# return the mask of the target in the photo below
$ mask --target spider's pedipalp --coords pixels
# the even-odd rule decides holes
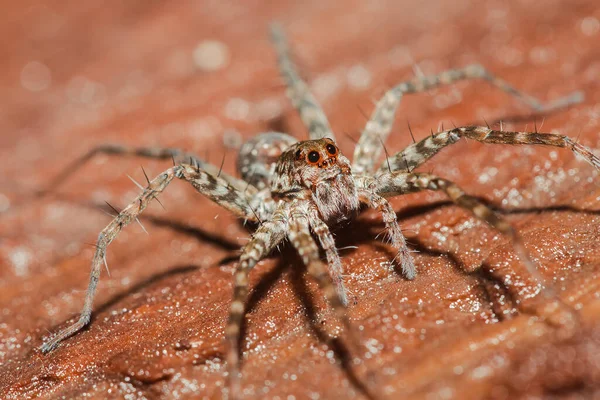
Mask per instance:
[[[281,26],[275,23],[271,24],[271,38],[276,51],[280,71],[287,84],[288,91],[288,95],[294,106],[298,111],[302,120],[309,131],[309,139],[319,139],[327,137],[335,140],[335,136],[330,127],[327,119],[320,105],[309,90],[308,86],[302,79],[298,73],[292,60],[285,35]]]
[[[594,155],[590,149],[563,135],[546,133],[522,132],[515,132],[496,130],[480,126],[468,126],[440,132],[408,146],[388,159],[379,168],[377,175],[386,173],[391,165],[392,171],[411,171],[424,163],[445,147],[455,143],[462,138],[472,139],[483,143],[521,145],[541,145],[568,148],[598,169],[600,169],[600,158]]]
[[[396,110],[404,94],[418,93],[444,85],[448,85],[461,80],[476,79],[482,79],[494,86],[520,100],[536,111],[545,112],[563,108],[583,101],[583,92],[576,92],[544,104],[539,100],[518,90],[503,80],[495,76],[480,65],[471,65],[460,69],[451,69],[436,75],[420,76],[406,82],[401,83],[387,91],[377,103],[370,120],[368,121],[355,149],[352,168],[356,174],[371,173],[381,154],[381,147],[379,143],[385,140],[389,134],[394,120]]]

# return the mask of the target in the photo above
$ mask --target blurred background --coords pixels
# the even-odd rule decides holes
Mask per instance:
[[[223,384],[222,330],[230,294],[230,277],[237,251],[249,234],[235,219],[181,183],[172,184],[161,199],[168,212],[155,205],[148,211],[149,238],[136,225],[125,230],[108,252],[111,276],[103,275],[96,302],[97,315],[90,329],[46,359],[34,350],[42,340],[78,313],[87,283],[93,240],[110,219],[101,212],[106,202],[124,208],[139,191],[126,176],[144,181],[140,165],[152,176],[169,167],[169,162],[98,155],[43,199],[34,196],[73,161],[98,144],[174,147],[194,152],[233,173],[238,143],[262,131],[279,130],[306,139],[306,132],[286,96],[268,37],[268,23],[278,20],[287,31],[297,65],[329,117],[343,152],[350,155],[374,103],[389,87],[414,76],[479,63],[527,93],[547,101],[583,89],[584,103],[546,115],[535,114],[507,95],[481,82],[467,82],[404,98],[386,148],[392,154],[412,142],[407,126],[409,122],[417,140],[445,126],[489,123],[509,129],[562,132],[597,150],[599,146],[600,7],[596,1],[304,1],[166,1],[118,1],[26,1],[0,5],[0,344],[0,393],[13,398],[67,396],[120,397],[130,393],[134,398],[216,396]],[[352,290],[363,296],[350,314],[372,340],[371,368],[382,373],[378,381],[391,398],[524,398],[530,395],[582,398],[598,393],[600,334],[591,328],[565,345],[542,328],[539,341],[516,316],[515,304],[493,305],[495,279],[464,274],[486,262],[494,276],[505,276],[527,288],[527,279],[505,271],[507,246],[497,248],[497,235],[481,224],[458,227],[469,215],[450,207],[430,208],[445,197],[434,192],[394,201],[409,238],[434,252],[420,254],[422,279],[411,283],[384,273],[390,256],[351,228],[338,233],[341,243],[360,247],[343,256]],[[599,217],[577,210],[598,210],[598,174],[566,151],[463,143],[443,151],[426,169],[458,183],[469,192],[500,208],[526,210],[508,217],[521,229],[544,266],[543,271],[582,312],[586,322],[597,318],[598,253]],[[363,398],[360,392],[306,326],[303,303],[291,293],[289,275],[257,301],[249,318],[247,349],[253,350],[244,367],[248,399],[292,393],[299,398]],[[175,316],[166,311],[191,298]],[[277,259],[267,261],[263,270],[277,270]],[[378,216],[369,214],[360,221],[378,224]],[[466,336],[482,351],[472,355]],[[513,345],[496,345],[509,335]],[[406,313],[425,304],[426,312]],[[317,293],[318,310],[327,308]],[[399,314],[400,322],[384,319]],[[189,343],[178,350],[179,340]]]

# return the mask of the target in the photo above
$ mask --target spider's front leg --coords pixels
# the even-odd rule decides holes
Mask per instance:
[[[283,204],[276,210],[271,219],[262,223],[243,248],[239,263],[234,274],[234,284],[233,297],[230,307],[229,316],[225,331],[227,348],[226,353],[229,386],[232,399],[239,399],[241,394],[240,379],[240,352],[241,330],[248,291],[248,277],[250,270],[276,246],[284,239],[288,229],[287,218],[287,205]]]
[[[386,199],[378,194],[373,188],[376,184],[375,179],[361,175],[356,177],[358,193],[361,203],[365,204],[371,208],[377,209],[382,215],[390,244],[398,251],[395,260],[400,266],[405,277],[411,280],[416,277],[416,269],[413,258],[407,245],[406,240],[402,232],[395,212],[393,208]]]
[[[351,351],[360,354],[360,341],[358,336],[352,327],[348,318],[346,308],[326,267],[320,259],[318,246],[311,235],[310,228],[311,224],[315,225],[309,210],[310,206],[299,203],[291,206],[289,224],[289,231],[288,236],[290,241],[302,259],[303,263],[307,266],[308,273],[315,279],[335,313],[338,319],[342,323],[349,341]],[[357,372],[364,379],[371,375],[365,365],[361,363],[357,367]],[[363,388],[369,399],[374,397],[366,386]]]
[[[534,145],[540,145],[572,149],[575,154],[581,157],[596,168],[600,170],[600,159],[594,155],[589,148],[566,136],[558,134],[531,132],[516,132],[495,130],[488,127],[478,126],[466,126],[437,133],[407,147],[403,150],[395,154],[381,164],[376,174],[384,174],[389,170],[410,172],[424,163],[445,147],[456,143],[462,138],[472,139],[487,144]]]
[[[378,101],[371,117],[362,133],[358,143],[355,149],[352,168],[354,172],[359,174],[372,172],[374,166],[381,154],[382,147],[381,143],[385,141],[391,130],[397,108],[404,94],[417,93],[463,80],[478,79],[483,79],[493,86],[507,93],[521,101],[536,111],[546,112],[562,108],[581,102],[583,98],[583,92],[575,92],[567,96],[559,98],[547,103],[521,92],[505,81],[499,78],[480,65],[471,65],[463,68],[448,70],[436,75],[423,76],[401,83],[387,91],[383,97]]]
[[[535,263],[531,258],[521,238],[509,222],[475,198],[466,194],[459,186],[452,182],[428,173],[409,173],[401,171],[382,174],[377,176],[371,189],[385,197],[392,197],[398,195],[425,190],[444,191],[454,203],[471,212],[479,219],[487,223],[511,239],[514,250],[532,278],[543,287],[542,293],[547,301],[543,307],[533,310],[551,324],[565,328],[568,333],[572,332],[577,322],[577,317],[574,311],[561,300],[552,288],[538,271]]]
[[[76,333],[89,323],[92,310],[92,305],[100,275],[102,265],[106,263],[106,249],[124,227],[137,219],[151,201],[161,193],[175,177],[185,180],[192,184],[199,192],[235,214],[250,221],[258,222],[258,218],[250,207],[244,194],[236,189],[223,179],[212,175],[194,166],[186,164],[180,164],[169,169],[154,178],[137,198],[121,211],[99,235],[96,245],[96,251],[93,258],[90,279],[83,308],[78,321],[57,333],[54,337],[41,346],[41,350],[44,354],[56,348],[60,342]]]
[[[325,222],[321,220],[317,208],[313,206],[311,206],[308,211],[308,215],[310,227],[318,238],[326,256],[330,274],[336,288],[338,295],[344,306],[348,306],[348,294],[343,282],[343,272],[342,263],[336,247],[334,238]]]

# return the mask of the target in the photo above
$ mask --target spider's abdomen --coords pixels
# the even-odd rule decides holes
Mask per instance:
[[[283,152],[298,140],[286,134],[277,132],[267,132],[259,135],[249,140],[243,144],[240,150],[237,161],[237,167],[243,179],[260,190],[266,188],[269,184],[270,179],[277,161]]]

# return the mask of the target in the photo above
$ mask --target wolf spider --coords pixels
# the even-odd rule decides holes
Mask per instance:
[[[413,171],[444,148],[466,137],[484,143],[543,145],[568,148],[600,170],[600,161],[589,149],[563,135],[533,132],[509,132],[481,126],[460,127],[433,134],[388,158],[376,169],[376,163],[382,155],[383,142],[390,133],[396,110],[404,94],[415,93],[467,79],[483,79],[493,86],[515,97],[536,111],[556,110],[581,101],[583,97],[579,92],[546,104],[517,90],[479,65],[445,71],[438,75],[417,77],[393,87],[380,99],[355,148],[352,163],[340,151],[326,117],[292,62],[285,37],[280,27],[272,26],[271,36],[277,55],[280,71],[288,87],[288,94],[309,132],[309,140],[299,141],[289,135],[274,132],[264,133],[246,142],[240,149],[238,167],[242,179],[235,178],[192,155],[175,149],[133,148],[111,145],[98,147],[82,158],[83,162],[98,153],[133,155],[161,159],[173,158],[174,165],[147,183],[138,197],[119,213],[99,235],[92,263],[90,280],[80,318],[41,346],[41,351],[47,353],[89,323],[93,300],[108,245],[114,240],[123,227],[135,220],[153,199],[175,178],[187,181],[200,193],[241,218],[259,225],[242,251],[234,276],[233,298],[225,331],[227,350],[226,357],[231,397],[240,398],[240,334],[248,291],[248,276],[253,267],[275,247],[287,238],[299,254],[309,273],[317,282],[346,330],[350,333],[350,326],[346,313],[348,298],[342,276],[342,264],[329,227],[357,213],[362,205],[381,212],[390,244],[397,250],[396,259],[406,279],[414,279],[416,274],[414,262],[391,205],[386,198],[426,190],[443,191],[453,201],[510,238],[516,252],[528,271],[540,284],[544,283],[518,234],[507,221],[452,182],[432,174]],[[546,309],[542,316],[551,320],[558,313],[563,321],[573,316],[548,287],[543,292],[554,306]],[[326,255],[327,263],[322,262],[314,235]],[[175,157],[182,157],[189,161],[176,164]],[[74,169],[70,168],[61,180]]]

